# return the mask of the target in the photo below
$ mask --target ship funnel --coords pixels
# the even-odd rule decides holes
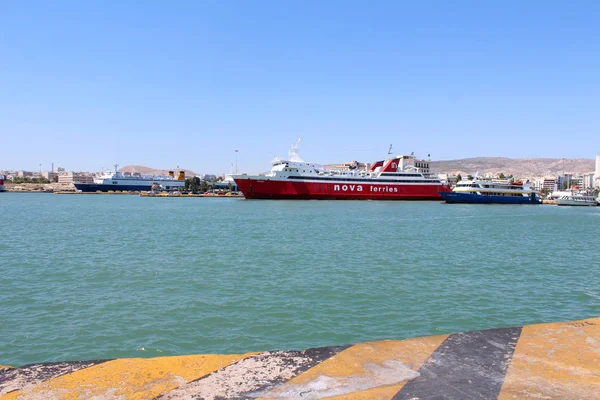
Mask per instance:
[[[383,165],[384,161],[377,161],[370,166],[368,170],[370,171],[374,171],[376,168],[384,166]]]
[[[398,158],[393,158],[395,159],[390,159],[386,161],[382,168],[381,172],[396,172],[398,169],[400,159]]]
[[[180,170],[177,177],[177,180],[185,180],[185,170]]]
[[[168,171],[168,175],[174,178],[175,178],[174,171]]]

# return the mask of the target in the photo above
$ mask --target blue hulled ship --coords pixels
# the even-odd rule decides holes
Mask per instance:
[[[489,180],[473,179],[459,181],[452,191],[453,192],[439,193],[447,203],[489,204],[541,204],[539,193],[532,189],[530,183]]]
[[[118,171],[118,164],[113,172],[108,171],[95,178],[93,183],[74,183],[77,190],[84,192],[88,192],[129,191],[149,191],[154,188],[162,190],[178,190],[184,187],[185,181],[185,171],[180,171],[176,179],[173,171],[169,171],[169,175],[148,175],[137,173],[122,172]]]

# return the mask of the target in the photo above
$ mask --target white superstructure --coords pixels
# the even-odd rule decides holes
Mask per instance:
[[[468,193],[482,195],[506,196],[525,197],[529,197],[533,194],[539,194],[528,182],[524,183],[520,181],[516,182],[510,182],[505,180],[499,181],[493,179],[489,180],[476,179],[470,180],[460,180],[453,189],[453,193]]]
[[[441,200],[440,192],[450,192],[449,185],[430,172],[430,161],[417,159],[414,154],[392,156],[391,145],[386,159],[375,162],[367,170],[355,168],[353,164],[348,170],[328,169],[319,164],[306,162],[298,155],[298,143],[293,146],[286,160],[277,158],[272,161],[270,172],[262,175],[234,175],[233,178],[246,198],[259,199],[354,199],[377,200]]]
[[[118,180],[117,184],[128,185],[136,185],[143,186],[154,183],[160,183],[172,186],[184,186],[184,180],[178,180],[172,175],[155,175],[126,172],[123,173],[118,170],[118,165],[115,165],[115,171],[106,171],[94,178],[93,180],[95,184],[108,185],[114,184],[114,182]]]
[[[93,183],[80,183],[74,182],[75,187],[79,190],[86,192],[107,191],[148,191],[152,189],[169,190],[176,190],[182,188],[185,184],[185,171],[180,171],[176,180],[173,171],[169,171],[169,175],[152,175],[126,172],[124,173],[118,171],[118,165],[115,165],[115,170],[104,172],[93,179]]]
[[[560,206],[594,206],[598,205],[597,199],[592,195],[587,194],[583,193],[579,193],[574,190],[571,194],[565,195],[560,197],[556,199],[556,204]]]

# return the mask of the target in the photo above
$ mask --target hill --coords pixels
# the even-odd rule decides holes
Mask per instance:
[[[159,175],[168,175],[168,171],[174,171],[176,176],[180,170],[184,170],[186,174],[186,177],[196,176],[199,175],[195,172],[190,170],[179,168],[181,169],[170,169],[166,170],[160,169],[154,169],[149,167],[137,165],[129,165],[124,167],[119,170],[121,172],[131,172],[129,173],[137,172],[143,174],[150,174],[150,175],[154,174]]]
[[[593,172],[595,168],[595,159],[574,159],[534,158],[515,159],[498,157],[479,157],[477,158],[472,158],[453,160],[432,161],[431,165],[433,170],[442,173],[459,174],[473,174],[477,172],[481,175],[495,175],[500,173],[509,174],[521,177],[537,177],[559,175],[566,173],[580,174]]]

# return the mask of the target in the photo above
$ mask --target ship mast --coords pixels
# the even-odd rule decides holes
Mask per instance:
[[[387,160],[391,159],[393,144],[390,144],[389,150],[388,151],[386,160]]]
[[[304,162],[304,160],[299,156],[298,151],[301,138],[299,138],[296,144],[291,146],[291,150],[289,152],[288,150],[288,155],[289,161],[296,162]]]

